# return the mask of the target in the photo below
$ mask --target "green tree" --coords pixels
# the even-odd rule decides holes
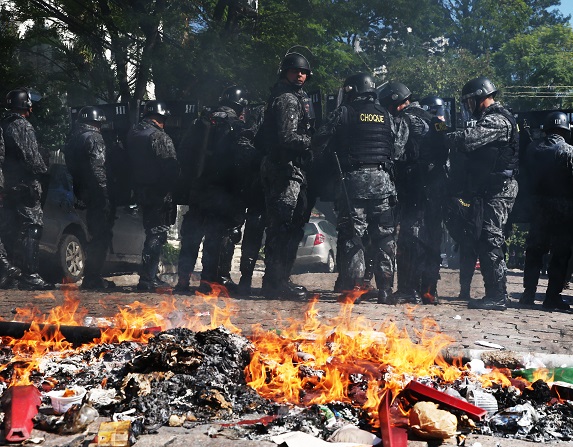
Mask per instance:
[[[531,108],[547,109],[565,107],[571,107],[573,95],[573,29],[568,25],[543,26],[528,34],[519,35],[504,44],[494,58],[498,73],[508,87],[506,97],[511,100],[512,105],[515,109],[524,110]],[[559,86],[568,86],[563,88]]]

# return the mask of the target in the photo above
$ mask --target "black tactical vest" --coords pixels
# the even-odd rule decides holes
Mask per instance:
[[[499,183],[515,174],[518,168],[519,144],[519,135],[515,119],[511,113],[500,105],[496,103],[486,109],[482,118],[491,114],[500,114],[504,117],[511,123],[512,129],[509,142],[495,141],[478,149],[478,150],[468,153],[468,165],[472,190],[476,191],[480,190],[497,189]]]
[[[147,125],[142,128],[138,126],[129,133],[127,143],[132,169],[132,179],[135,186],[140,186],[153,185],[157,183],[159,179],[157,170],[155,165],[156,158],[152,151],[150,139],[151,135],[159,130],[151,125]]]
[[[391,117],[387,110],[373,101],[367,102],[356,102],[351,105],[344,106],[346,111],[342,118],[347,130],[341,143],[341,162],[349,168],[367,164],[381,164],[391,162],[393,150],[393,136],[391,130]]]

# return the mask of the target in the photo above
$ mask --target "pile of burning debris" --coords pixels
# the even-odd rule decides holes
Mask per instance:
[[[204,297],[213,307],[210,324],[202,325],[197,317],[184,318],[171,299],[152,309],[135,302],[103,326],[85,327],[86,317],[72,294],[48,315],[39,315],[38,311],[19,309],[16,322],[0,322],[0,388],[7,441],[22,441],[30,437],[31,427],[64,435],[81,432],[100,415],[115,421],[129,421],[129,435],[121,445],[130,445],[140,433],[153,433],[162,425],[191,427],[198,424],[217,422],[217,427],[245,439],[270,440],[287,433],[302,432],[324,440],[350,441],[396,447],[406,445],[408,436],[426,439],[457,439],[458,444],[469,431],[538,441],[573,439],[573,389],[549,376],[548,372],[477,367],[475,362],[446,362],[440,353],[451,342],[431,320],[424,320],[413,336],[392,323],[375,328],[365,319],[352,315],[352,300],[342,305],[339,317],[322,322],[312,301],[303,320],[271,332],[255,326],[247,339],[230,322],[230,304],[222,297]],[[107,446],[101,439],[97,446]]]

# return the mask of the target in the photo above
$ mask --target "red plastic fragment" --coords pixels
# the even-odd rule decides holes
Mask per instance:
[[[20,442],[30,438],[33,427],[33,418],[38,413],[38,409],[41,404],[41,395],[38,389],[33,385],[27,385],[23,386],[12,386],[5,391],[2,397],[2,407],[5,413],[4,421],[5,425],[6,441],[11,442]]]
[[[418,400],[434,402],[444,407],[455,409],[465,412],[469,417],[475,420],[481,420],[487,414],[487,410],[486,410],[450,395],[415,381],[410,381],[407,386],[403,389],[403,394],[410,395]]]
[[[392,400],[392,391],[387,390],[381,401],[379,408],[380,427],[382,443],[383,447],[407,447],[408,438],[406,429],[394,426],[391,420],[390,407]]]

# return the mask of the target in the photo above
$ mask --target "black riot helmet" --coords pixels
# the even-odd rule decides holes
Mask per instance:
[[[79,110],[77,121],[81,123],[102,123],[106,121],[106,117],[104,113],[100,108],[93,106],[86,106]]]
[[[351,100],[359,96],[370,96],[375,97],[377,96],[375,83],[372,77],[365,73],[358,73],[347,77],[343,85],[344,95]]]
[[[394,110],[401,104],[410,99],[412,94],[408,87],[403,84],[399,82],[389,82],[380,89],[378,93],[378,97],[380,104],[390,110]]]
[[[311,78],[313,74],[308,60],[301,54],[294,52],[290,52],[292,53],[287,53],[281,62],[278,74],[280,78],[284,78],[286,71],[292,68],[302,69],[307,75],[307,81]]]
[[[469,119],[478,115],[480,110],[479,106],[484,99],[490,96],[494,98],[498,91],[492,81],[485,77],[481,76],[473,79],[467,82],[462,89],[461,101],[463,114],[469,116],[464,116],[465,119]]]
[[[546,133],[550,133],[551,130],[561,129],[570,132],[571,130],[569,119],[565,113],[559,111],[555,111],[550,113],[545,117],[543,125],[543,129]]]
[[[435,116],[445,116],[445,108],[444,101],[439,97],[434,95],[430,95],[420,100],[419,103],[422,108],[430,113]]]
[[[145,103],[143,116],[146,117],[152,115],[157,115],[161,116],[165,119],[170,116],[170,112],[167,107],[166,103],[161,101],[156,100],[152,100]]]
[[[246,91],[238,86],[234,84],[233,86],[227,87],[221,94],[219,98],[219,104],[221,105],[230,107],[234,109],[236,113],[240,115],[243,111],[244,107],[248,105],[248,101],[246,98]]]
[[[29,110],[32,106],[32,99],[30,93],[25,89],[21,88],[9,92],[6,97],[6,102],[9,110]]]

